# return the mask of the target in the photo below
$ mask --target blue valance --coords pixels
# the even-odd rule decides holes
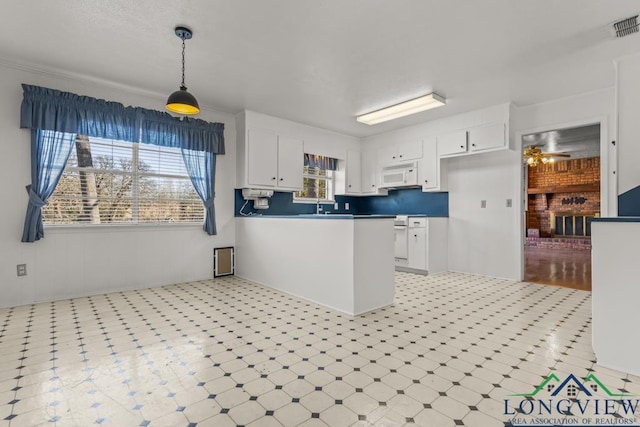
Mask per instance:
[[[331,170],[335,171],[338,167],[338,160],[334,158],[329,157],[315,154],[304,153],[304,166],[314,167],[327,170]]]
[[[42,87],[22,84],[24,94],[21,109],[20,127],[26,128],[78,134],[96,137],[134,142],[142,142],[156,145],[182,148],[219,154],[224,154],[224,123],[210,123],[199,119],[174,117],[167,113],[136,107],[127,107],[122,104]]]

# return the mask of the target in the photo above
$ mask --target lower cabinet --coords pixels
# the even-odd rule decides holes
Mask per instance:
[[[406,259],[396,259],[396,270],[425,274],[432,274],[448,270],[448,256],[447,233],[448,222],[448,218],[422,217],[410,217],[409,218],[407,241],[407,255]]]

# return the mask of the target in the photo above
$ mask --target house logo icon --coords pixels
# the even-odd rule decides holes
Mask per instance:
[[[580,378],[571,373],[562,379],[552,372],[536,387],[531,392],[525,393],[511,394],[504,401],[504,415],[510,417],[504,425],[509,426],[526,426],[535,425],[544,426],[567,425],[593,426],[612,425],[640,426],[640,401],[635,395],[627,393],[615,393],[593,374]]]

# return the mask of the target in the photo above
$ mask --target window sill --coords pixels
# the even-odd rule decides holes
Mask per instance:
[[[155,223],[153,224],[106,224],[102,225],[92,224],[54,225],[45,225],[44,229],[45,233],[57,234],[70,232],[74,233],[85,232],[120,232],[143,231],[148,231],[184,229],[202,229],[203,223],[174,223],[170,224],[164,223]]]

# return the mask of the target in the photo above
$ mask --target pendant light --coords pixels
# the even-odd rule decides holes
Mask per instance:
[[[200,110],[198,102],[192,94],[188,92],[185,83],[185,40],[191,39],[193,34],[191,30],[185,27],[179,26],[175,28],[175,33],[182,41],[182,79],[180,88],[169,96],[166,105],[167,110],[175,113],[189,115],[198,114]]]

